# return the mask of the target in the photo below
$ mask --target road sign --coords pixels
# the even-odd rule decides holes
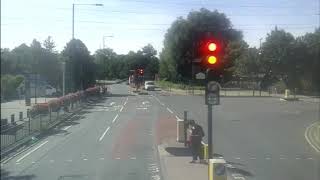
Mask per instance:
[[[200,72],[196,74],[196,79],[205,79],[205,74],[201,72]]]
[[[206,90],[206,104],[209,105],[219,105],[220,103],[220,87],[219,83],[218,83],[214,81],[211,81],[207,83]]]

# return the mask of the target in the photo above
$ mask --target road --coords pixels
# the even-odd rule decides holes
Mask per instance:
[[[230,176],[236,179],[247,179],[268,180],[272,179],[291,180],[299,180],[303,179],[314,180],[320,179],[320,153],[318,152],[309,145],[304,135],[308,126],[319,120],[319,103],[305,102],[300,101],[294,102],[279,101],[279,98],[245,98],[241,97],[235,98],[230,98],[226,97],[221,99],[221,105],[214,107],[213,116],[214,141],[213,148],[215,153],[223,155],[228,162]],[[183,118],[183,111],[187,109],[189,118],[194,120],[204,127],[207,135],[207,108],[204,104],[204,97],[198,96],[169,95],[166,93],[155,93],[155,95],[161,103],[166,104],[170,110],[177,114],[181,118]],[[207,137],[203,140],[207,142]]]
[[[108,89],[113,95],[109,97],[102,98],[97,102],[88,105],[88,107],[69,121],[65,122],[48,133],[46,137],[42,139],[33,146],[2,165],[2,179],[46,179],[50,180],[65,179],[104,179],[121,180],[128,179],[139,180],[150,179],[154,180],[162,178],[156,147],[155,127],[157,120],[167,118],[183,118],[183,111],[188,110],[188,116],[203,126],[207,135],[206,107],[202,96],[190,96],[168,95],[161,91],[153,91],[146,95],[132,95],[128,87],[123,84],[114,84]],[[229,176],[234,179],[247,179],[268,180],[272,179],[291,180],[299,180],[303,179],[316,180],[320,178],[320,167],[319,154],[309,145],[304,136],[306,128],[318,119],[318,104],[307,102],[283,102],[276,98],[223,98],[219,106],[214,107],[214,151],[224,156],[228,163]]]
[[[158,103],[152,96],[134,96],[130,94],[128,86],[121,84],[111,85],[109,90],[112,94],[112,96],[88,105],[88,107],[78,115],[74,116],[70,121],[65,122],[56,128],[48,132],[47,137],[42,139],[33,146],[2,165],[1,170],[1,179],[55,180],[79,179],[98,180],[107,179],[118,180],[129,179],[136,180],[155,179],[160,179],[160,173],[156,148],[154,138],[154,124],[159,114],[166,113],[165,109],[160,109]]]

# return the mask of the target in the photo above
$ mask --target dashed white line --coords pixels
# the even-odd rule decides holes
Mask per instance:
[[[127,103],[127,102],[126,100],[124,103],[124,107]]]
[[[100,160],[104,160],[104,158],[100,158]]]
[[[115,159],[119,160],[121,158],[119,157],[115,158]]]
[[[115,105],[115,102],[111,102],[110,105],[111,107],[114,103]]]
[[[103,138],[104,138],[105,134],[109,131],[110,127],[109,125],[107,128],[99,139],[100,142]]]
[[[27,153],[16,161],[16,163],[18,163],[25,158],[38,149],[47,143],[49,142],[47,141],[44,142],[29,152]]]
[[[114,123],[118,117],[118,114],[117,114],[112,121],[112,123]]]
[[[171,113],[173,113],[173,111],[167,107],[167,110]]]
[[[72,125],[66,127],[62,130],[66,130],[70,128],[71,126]]]
[[[83,160],[85,161],[89,160],[85,158]]]
[[[136,159],[136,157],[132,157],[129,159],[134,160]]]
[[[239,157],[235,157],[235,159],[240,160],[238,159],[242,159]]]
[[[72,162],[72,160],[65,160],[68,162]]]
[[[268,160],[272,159],[269,157],[264,158],[267,160]]]
[[[306,159],[311,160],[314,159],[310,157]]]
[[[120,110],[121,113],[124,107],[123,105]]]

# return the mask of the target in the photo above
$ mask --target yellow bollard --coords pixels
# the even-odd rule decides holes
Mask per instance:
[[[206,144],[202,142],[202,147],[203,159],[206,161],[208,161],[208,144]]]
[[[290,94],[290,90],[288,89],[286,89],[285,92],[285,97],[283,98],[289,98]]]
[[[227,180],[226,164],[226,161],[224,159],[220,159],[221,158],[217,159],[209,159],[208,174],[208,179],[211,180]]]

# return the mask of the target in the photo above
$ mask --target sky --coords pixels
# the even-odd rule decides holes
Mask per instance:
[[[316,27],[319,27],[320,22],[319,18],[320,0],[257,0],[253,1],[245,0],[223,0],[219,1],[207,0],[90,0],[1,0],[1,48],[7,48],[12,49],[23,43],[30,45],[33,39],[43,42],[50,35],[55,42],[57,51],[61,51],[72,37],[72,4],[75,3],[75,38],[82,40],[92,54],[98,49],[102,47],[104,38],[105,47],[112,48],[117,54],[125,54],[131,51],[137,51],[149,43],[154,46],[158,52],[162,51],[164,36],[167,30],[175,19],[180,16],[185,18],[191,10],[198,10],[203,7],[225,13],[232,23],[234,28],[242,31],[245,41],[252,47],[259,47],[259,39],[265,40],[266,35],[276,26],[289,32],[295,36],[299,36],[309,32],[313,32]],[[92,4],[103,4],[103,6],[96,6]]]

